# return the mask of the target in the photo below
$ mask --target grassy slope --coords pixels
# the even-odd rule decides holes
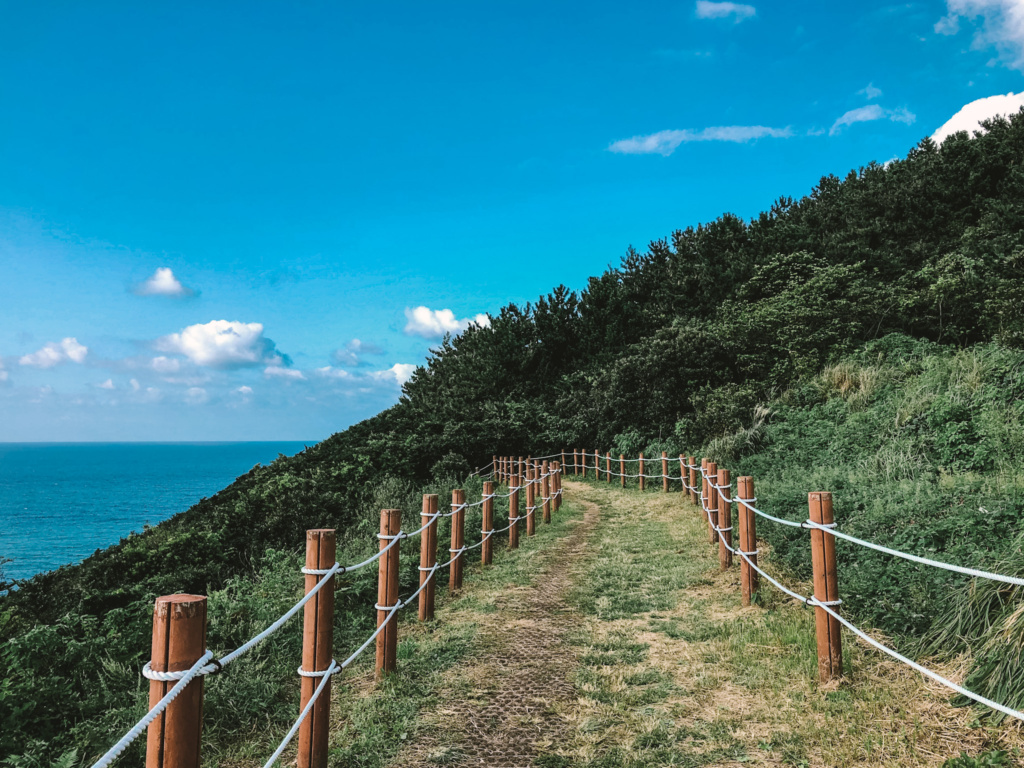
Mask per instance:
[[[751,474],[767,511],[794,520],[806,519],[808,490],[831,490],[834,494],[837,520],[845,532],[922,556],[1019,575],[1024,494],[1024,353],[989,344],[957,351],[898,337],[881,340],[781,396],[770,405],[774,413],[759,427],[710,443],[706,452],[738,474]],[[977,667],[970,682],[982,693],[1020,706],[1024,693],[1018,649],[1024,647],[1021,626],[1007,621],[1019,605],[1018,590],[990,587],[935,568],[919,566],[840,541],[838,551],[847,610],[858,619],[896,635],[904,649],[957,652],[988,645],[994,663]],[[809,559],[803,531],[767,525],[761,532],[773,546],[779,563],[799,577],[809,576]]]

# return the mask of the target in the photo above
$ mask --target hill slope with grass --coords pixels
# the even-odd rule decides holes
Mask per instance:
[[[73,748],[82,756],[95,754],[141,694],[137,671],[144,659],[152,599],[177,591],[215,595],[241,617],[234,627],[255,626],[270,613],[274,598],[259,586],[282,577],[307,527],[337,527],[344,552],[365,551],[380,507],[418,508],[418,494],[426,488],[447,489],[496,452],[539,454],[570,447],[705,453],[758,476],[793,515],[809,485],[835,491],[852,526],[884,526],[909,549],[988,566],[1014,557],[1019,521],[1020,365],[1024,333],[1024,115],[992,121],[982,136],[953,135],[940,146],[926,139],[900,160],[825,178],[801,200],[783,198],[750,222],[729,214],[634,251],[575,293],[561,285],[532,305],[504,307],[486,328],[475,328],[444,342],[410,380],[398,405],[297,455],[254,470],[188,511],[72,566],[33,578],[0,599],[0,758],[9,766],[42,765]],[[942,590],[964,586],[916,573],[903,591],[887,586],[888,565],[869,558],[857,563],[867,574],[850,597],[850,609],[910,641],[923,643],[955,624],[968,644],[984,644],[1019,598],[1013,590],[996,592],[943,619],[936,602]],[[978,674],[1002,682],[1018,656],[986,644]],[[256,728],[270,710],[238,701],[229,729]],[[252,703],[274,698],[283,685],[254,671]],[[796,574],[807,567],[782,538],[770,542]],[[360,606],[371,586],[355,581],[340,601]],[[910,514],[916,525],[896,529]]]

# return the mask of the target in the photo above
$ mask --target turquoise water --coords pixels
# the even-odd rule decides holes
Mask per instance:
[[[147,524],[155,524],[191,506],[203,497],[211,496],[258,463],[268,464],[280,454],[294,455],[307,445],[300,442],[251,442],[247,443],[104,444],[32,444],[0,443],[0,555],[13,561],[2,566],[7,578],[25,578],[64,564],[76,562]]]

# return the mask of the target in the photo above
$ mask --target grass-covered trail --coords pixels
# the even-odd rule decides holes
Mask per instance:
[[[340,766],[538,766],[542,768],[638,768],[642,766],[940,766],[964,752],[973,757],[1001,748],[1005,757],[952,762],[953,767],[1016,765],[1024,740],[1017,725],[986,726],[972,709],[951,707],[945,690],[845,636],[847,680],[817,685],[813,613],[764,587],[760,606],[741,607],[737,568],[722,574],[699,512],[678,493],[639,492],[602,484],[565,482],[566,504],[553,525],[543,527],[516,552],[500,551],[491,569],[473,568],[462,594],[439,606],[437,624],[403,623],[399,673],[377,687],[368,668],[351,676],[334,697],[340,709],[330,764]],[[965,662],[938,668],[953,679],[961,678]]]

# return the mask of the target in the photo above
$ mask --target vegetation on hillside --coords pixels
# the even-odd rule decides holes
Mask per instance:
[[[109,707],[137,690],[153,597],[177,591],[243,596],[300,545],[308,527],[335,526],[341,533],[343,551],[355,552],[372,540],[375,511],[383,506],[418,509],[417,494],[426,484],[447,487],[498,451],[526,454],[583,446],[712,453],[761,480],[759,495],[777,508],[799,516],[811,488],[834,490],[843,526],[921,552],[972,564],[1019,568],[1022,380],[1024,332],[1024,114],[989,122],[985,135],[921,142],[905,159],[823,179],[806,198],[784,198],[749,223],[729,214],[628,254],[578,293],[561,286],[532,304],[502,308],[490,325],[445,340],[408,384],[398,405],[297,455],[254,469],[229,487],[174,518],[70,567],[36,576],[0,601],[0,757],[9,767],[42,764],[72,747],[91,757],[117,722]],[[943,573],[938,576],[843,547],[844,599],[855,617],[907,638],[931,636],[958,620],[957,648],[1006,629],[1018,600],[1015,589],[980,594]],[[975,680],[1024,703],[1024,689],[999,689],[1018,662],[1024,627],[1008,651],[986,640]],[[793,533],[764,530],[773,548],[799,574],[807,558]],[[956,603],[936,599],[954,587],[962,591]],[[255,625],[258,610],[238,608]],[[957,616],[939,615],[949,605],[960,606]]]

